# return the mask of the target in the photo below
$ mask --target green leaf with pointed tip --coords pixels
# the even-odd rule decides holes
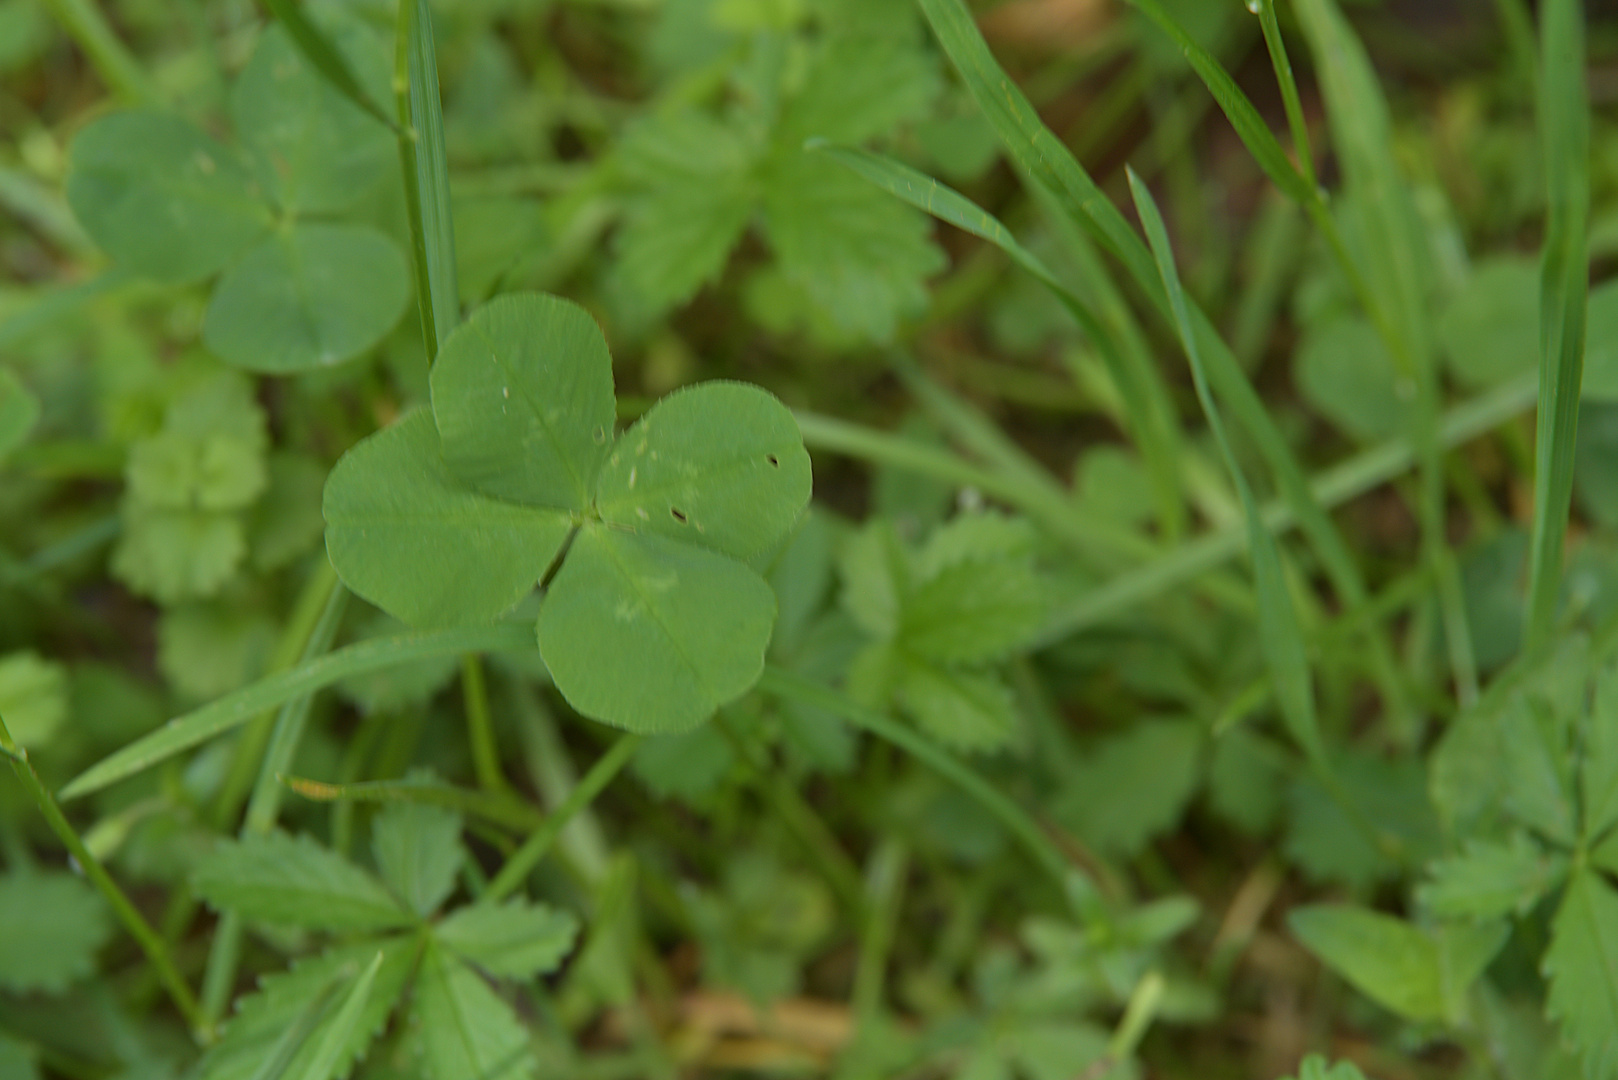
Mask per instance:
[[[1597,678],[1594,705],[1589,716],[1581,765],[1581,790],[1583,809],[1582,835],[1585,843],[1593,843],[1618,821],[1618,668],[1608,666]]]
[[[235,1013],[224,1027],[220,1040],[210,1047],[200,1066],[201,1080],[260,1080],[262,1065],[290,1029],[304,1019],[309,1003],[362,973],[379,952],[384,956],[355,1022],[348,1029],[329,1076],[346,1077],[387,1022],[413,971],[417,952],[413,938],[397,937],[380,941],[364,941],[296,962],[291,970],[262,977],[257,990],[238,999]],[[283,1077],[303,1076],[323,1042],[335,1030],[339,1010],[329,1006],[290,1060]]]
[[[88,884],[72,874],[33,870],[0,875],[0,986],[17,993],[40,991],[57,992],[94,971],[95,955],[112,929],[102,900]]]
[[[278,832],[221,843],[201,864],[193,876],[194,891],[214,908],[233,912],[249,922],[327,930],[374,931],[408,925],[413,918],[376,879],[305,835],[293,836]]]
[[[178,117],[158,112],[134,111],[111,114],[87,126],[74,140],[66,195],[73,211],[95,242],[123,267],[162,281],[177,283],[205,278],[230,264],[271,225],[270,211],[256,194],[250,173],[235,153]]]
[[[512,1080],[532,1073],[532,1057],[526,1051],[530,1036],[506,1002],[496,995],[480,976],[432,942],[425,950],[415,991],[414,1012],[430,1080]]]
[[[38,401],[9,370],[0,367],[0,463],[13,450],[24,442],[39,418],[40,406]]]
[[[1312,905],[1294,909],[1287,919],[1292,931],[1313,954],[1373,1000],[1410,1019],[1435,1021],[1446,1014],[1438,948],[1433,939],[1406,921],[1369,910],[1342,905]]]
[[[1550,945],[1543,959],[1543,971],[1550,983],[1545,1012],[1560,1025],[1565,1040],[1577,1050],[1587,1077],[1610,1078],[1618,1074],[1618,894],[1596,872],[1586,869],[1574,875],[1552,924]]]
[[[618,439],[602,468],[597,491],[597,505],[603,520],[637,531],[657,534],[741,558],[751,556],[779,541],[790,529],[808,501],[811,487],[810,461],[794,418],[782,403],[762,389],[746,384],[715,380],[667,395]]]
[[[460,837],[462,822],[459,815],[442,807],[401,801],[388,804],[375,818],[372,828],[373,854],[382,877],[398,898],[417,915],[425,917],[437,909],[453,890],[463,857]]]
[[[594,524],[581,530],[546,595],[537,627],[540,650],[560,692],[582,714],[641,734],[684,732],[705,721],[717,707],[744,693],[760,676],[775,614],[774,594],[764,580],[747,567],[723,556],[658,536],[637,534]]]
[[[983,663],[999,659],[1040,635],[1047,608],[1047,589],[1034,574],[1027,560],[985,559],[955,563],[916,587],[903,601],[898,638],[900,647],[937,663]]]
[[[895,691],[900,706],[919,726],[942,743],[962,750],[983,751],[998,749],[1013,741],[1020,732],[1017,711],[1011,691],[994,672],[939,666],[898,655]]]
[[[377,978],[385,959],[385,953],[379,950],[355,980],[329,1023],[318,1037],[309,1041],[314,1047],[313,1055],[301,1071],[288,1070],[287,1075],[302,1080],[329,1080],[358,1034],[364,1030],[365,1013]]]
[[[402,252],[385,234],[365,226],[301,223],[258,242],[218,283],[208,307],[203,330],[206,345],[228,363],[247,370],[269,374],[287,374],[336,364],[361,354],[381,340],[398,321],[408,300],[408,275]]]
[[[1441,918],[1490,919],[1509,914],[1523,915],[1561,880],[1567,869],[1566,857],[1546,851],[1525,834],[1516,832],[1507,842],[1472,842],[1460,854],[1436,863],[1430,868],[1432,880],[1418,889],[1417,896],[1422,906]]]
[[[445,342],[431,373],[433,411],[448,469],[458,481],[494,497],[582,512],[589,504],[597,474],[614,430],[615,410],[610,356],[603,334],[593,318],[575,303],[547,295],[526,293],[501,296],[476,311]]]
[[[344,211],[372,192],[389,169],[397,167],[397,146],[388,128],[333,86],[294,41],[287,25],[268,27],[231,91],[230,105],[233,125],[271,195],[282,208],[304,214],[329,214]],[[375,99],[386,100],[390,92],[387,58],[380,40],[352,17],[339,17],[340,8],[325,6],[318,9],[330,25],[330,36],[346,61]]]
[[[515,900],[499,906],[477,905],[460,908],[438,925],[434,935],[442,945],[491,975],[517,979],[528,979],[554,971],[573,947],[579,928],[578,921],[572,914],[522,900]]]
[[[500,501],[461,487],[450,474],[439,449],[439,437],[429,412],[420,409],[354,447],[337,464],[327,482],[324,500],[328,554],[349,589],[411,625],[441,627],[492,620],[531,592],[554,559],[572,526],[564,513]]]

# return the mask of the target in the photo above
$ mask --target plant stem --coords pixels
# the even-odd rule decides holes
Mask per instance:
[[[480,787],[489,793],[500,794],[509,792],[509,786],[500,768],[499,755],[494,734],[485,675],[479,654],[469,653],[462,657],[462,686],[469,741],[475,773]]]
[[[628,762],[643,739],[641,735],[627,734],[620,738],[591,768],[563,802],[529,837],[504,865],[480,902],[493,903],[503,899],[519,887],[544,857],[565,826],[596,797]]]
[[[862,1026],[869,1025],[878,1019],[882,1010],[884,981],[901,911],[905,880],[909,861],[905,844],[890,835],[880,843],[870,858],[866,877],[867,911],[861,933],[851,1003],[856,1023]]]
[[[865,890],[858,871],[832,832],[798,792],[756,759],[753,746],[744,740],[720,713],[713,721],[751,773],[757,789],[817,864],[844,905],[861,921],[867,916]]]
[[[860,705],[836,691],[784,669],[768,665],[756,688],[768,694],[822,709],[895,745],[959,787],[1008,830],[1067,897],[1070,893],[1070,880],[1083,872],[1071,864],[1026,810],[1016,804],[968,766],[920,734],[882,714]]]
[[[109,903],[117,916],[153,965],[164,987],[192,1030],[200,1036],[207,1029],[196,998],[178,971],[162,938],[148,923],[102,865],[88,849],[66,818],[30,761],[26,751],[14,742],[4,719],[0,716],[0,750],[11,763],[13,770],[52,830],[62,842],[78,867]]]
[[[108,87],[130,105],[138,106],[159,104],[160,95],[138,60],[117,36],[93,0],[45,0],[45,6],[79,46]]]

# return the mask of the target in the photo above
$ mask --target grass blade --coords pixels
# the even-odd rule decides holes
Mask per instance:
[[[379,951],[355,981],[299,1080],[327,1080],[340,1058],[351,1043],[355,1030],[361,1019],[375,980],[384,959],[384,953]]]
[[[299,0],[262,0],[264,6],[287,31],[298,49],[314,68],[333,88],[394,131],[399,126],[363,89],[342,53],[306,15]]]
[[[1425,557],[1434,568],[1454,678],[1463,704],[1476,698],[1478,680],[1458,572],[1446,536],[1445,483],[1437,429],[1441,405],[1429,304],[1429,284],[1433,278],[1423,225],[1394,156],[1390,110],[1363,46],[1333,0],[1298,0],[1297,10],[1315,56],[1334,141],[1349,195],[1349,225],[1361,263],[1356,271],[1342,245],[1329,235],[1373,320],[1414,395],[1410,433],[1421,463],[1421,489],[1417,511]]]
[[[531,625],[509,623],[492,626],[423,632],[357,643],[258,681],[178,718],[100,761],[64,787],[59,795],[65,799],[81,797],[135,774],[174,755],[248,722],[261,712],[316,691],[349,676],[406,664],[418,660],[473,651],[518,651],[535,648]]]
[[[1275,7],[1275,0],[1258,0],[1258,13],[1263,34],[1282,95],[1283,103],[1293,140],[1297,166],[1309,188],[1309,198],[1318,200],[1319,196],[1308,129],[1291,63],[1281,34]]]
[[[1570,501],[1585,341],[1588,276],[1589,155],[1590,123],[1585,73],[1584,18],[1579,0],[1547,0],[1541,10],[1540,122],[1543,133],[1548,177],[1549,215],[1542,259],[1541,312],[1541,347],[1534,506],[1526,645],[1532,650],[1544,644],[1554,630]]]
[[[466,789],[435,780],[381,780],[346,783],[331,783],[282,774],[277,780],[297,795],[315,802],[367,802],[371,803],[404,802],[435,806],[455,811],[465,817],[478,817],[508,828],[532,831],[542,819],[528,804],[512,796]]]
[[[459,294],[454,235],[435,48],[428,0],[399,0],[395,80],[399,126],[399,141],[416,283],[417,299],[429,363],[460,318]]]
[[[1312,763],[1324,772],[1326,767],[1324,741],[1321,737],[1303,636],[1288,588],[1277,542],[1263,522],[1251,488],[1232,447],[1210,385],[1162,216],[1149,190],[1131,168],[1128,175],[1135,204],[1156,260],[1190,366],[1195,388],[1216,443],[1241,500],[1257,594],[1260,643],[1286,727]]]
[[[1205,85],[1260,168],[1288,196],[1304,204],[1319,197],[1314,186],[1294,165],[1254,105],[1216,58],[1205,49],[1180,26],[1158,0],[1130,0],[1131,4],[1170,38]]]
[[[1043,124],[1026,97],[995,60],[963,0],[917,0],[932,29],[971,94],[1018,163],[1053,195],[1061,210],[1124,264],[1131,276],[1172,326],[1176,321],[1152,253],[1060,140]],[[1315,499],[1303,470],[1222,338],[1202,310],[1188,300],[1186,305],[1212,388],[1221,395],[1235,422],[1246,431],[1271,470],[1282,497],[1288,502],[1338,594],[1348,607],[1359,607],[1369,599],[1364,579],[1343,536]],[[1368,642],[1379,685],[1398,716],[1407,714],[1387,639],[1372,630]]]
[[[1166,536],[1177,536],[1184,530],[1185,510],[1178,476],[1182,442],[1167,389],[1148,363],[1131,362],[1137,355],[1123,348],[1107,322],[1020,243],[1001,222],[960,193],[915,170],[880,154],[816,142],[811,146],[904,202],[995,246],[1053,293],[1096,347],[1124,401],[1127,428],[1140,447],[1151,477]]]

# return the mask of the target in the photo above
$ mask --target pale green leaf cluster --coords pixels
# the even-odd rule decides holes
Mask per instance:
[[[344,362],[373,347],[401,317],[409,291],[405,259],[394,240],[370,226],[330,221],[380,190],[393,164],[393,144],[385,127],[330,85],[308,62],[283,26],[270,27],[233,88],[229,105],[240,148],[219,142],[176,115],[146,110],[109,114],[86,127],[73,142],[67,198],[87,233],[122,267],[162,282],[189,283],[220,275],[203,322],[203,339],[210,350],[232,365],[254,372],[285,374]],[[321,9],[341,48],[364,82],[385,92],[389,76],[379,44],[361,24]]]
[[[905,543],[889,522],[876,521],[848,539],[840,557],[843,606],[870,641],[851,663],[847,677],[850,693],[872,707],[896,705],[928,734],[952,746],[979,751],[1001,749],[1021,738],[1016,702],[999,669],[1000,662],[1037,636],[1047,610],[1047,591],[1034,567],[1033,532],[1025,522],[992,512],[962,516],[934,531],[920,548]]]
[[[14,741],[23,748],[36,748],[49,742],[68,717],[69,707],[66,671],[62,665],[45,660],[31,650],[0,655],[0,716]]]
[[[391,801],[375,817],[371,833],[375,875],[304,836],[269,833],[226,843],[203,862],[192,880],[196,892],[212,906],[253,923],[344,934],[350,939],[261,981],[257,991],[241,998],[220,1039],[202,1059],[204,1080],[251,1080],[270,1062],[280,1062],[289,1076],[345,1077],[361,1061],[401,1004],[408,1010],[408,1040],[423,1060],[429,1080],[472,1080],[492,1076],[529,1076],[533,1067],[526,1031],[510,1003],[488,980],[527,980],[555,970],[571,950],[579,927],[572,915],[519,899],[498,906],[475,904],[437,914],[453,893],[466,853],[460,842],[460,816],[438,806]]]
[[[882,196],[819,155],[804,153],[804,142],[812,137],[859,144],[923,114],[939,90],[936,63],[916,46],[914,35],[860,33],[841,20],[830,20],[827,34],[812,44],[791,39],[773,64],[763,45],[736,104],[721,112],[684,104],[642,121],[628,132],[617,153],[620,176],[631,197],[627,221],[618,238],[619,275],[634,299],[657,312],[684,302],[725,269],[731,252],[750,228],[757,230],[773,258],[750,278],[746,293],[755,316],[781,329],[798,326],[837,340],[888,340],[902,319],[919,311],[927,302],[923,281],[944,265],[924,217]]]
[[[167,404],[161,428],[131,445],[125,469],[126,489],[122,507],[124,527],[113,557],[112,571],[134,590],[168,604],[215,595],[245,562],[249,550],[247,513],[266,489],[268,437],[265,414],[254,398],[250,380],[233,372],[220,372],[181,391]]]
[[[547,579],[537,630],[540,651],[560,692],[584,715],[643,733],[690,730],[757,680],[776,613],[769,584],[740,560],[768,549],[787,533],[809,499],[810,467],[795,421],[778,401],[758,388],[722,381],[677,391],[616,437],[611,365],[602,331],[583,309],[552,296],[513,293],[480,308],[446,340],[431,374],[432,404],[359,444],[333,469],[324,498],[328,552],[348,587],[409,624],[425,627],[466,625],[495,620]]]

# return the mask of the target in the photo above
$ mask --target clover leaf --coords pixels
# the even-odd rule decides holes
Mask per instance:
[[[209,349],[234,367],[265,374],[289,374],[353,359],[379,342],[402,316],[409,294],[407,265],[398,243],[374,227],[313,220],[350,209],[386,181],[394,149],[388,130],[332,88],[300,55],[283,27],[266,30],[231,94],[231,112],[242,150],[217,141],[180,117],[147,109],[113,113],[90,124],[74,139],[66,197],[88,234],[121,266],[161,282],[186,285],[223,273],[206,312],[203,337]],[[336,35],[350,63],[376,92],[387,89],[386,60],[379,41],[354,18],[327,12],[320,17]]]
[[[688,731],[751,686],[760,674],[776,611],[774,594],[761,576],[742,561],[781,541],[809,500],[810,462],[791,412],[763,389],[715,381],[671,394],[615,439],[611,362],[604,337],[589,315],[571,302],[534,293],[500,296],[471,315],[446,341],[431,374],[432,403],[351,449],[329,476],[324,499],[328,553],[349,588],[400,619],[424,628],[491,621],[515,605],[562,559],[548,586],[537,624],[538,646],[560,692],[585,715],[640,733]]]

